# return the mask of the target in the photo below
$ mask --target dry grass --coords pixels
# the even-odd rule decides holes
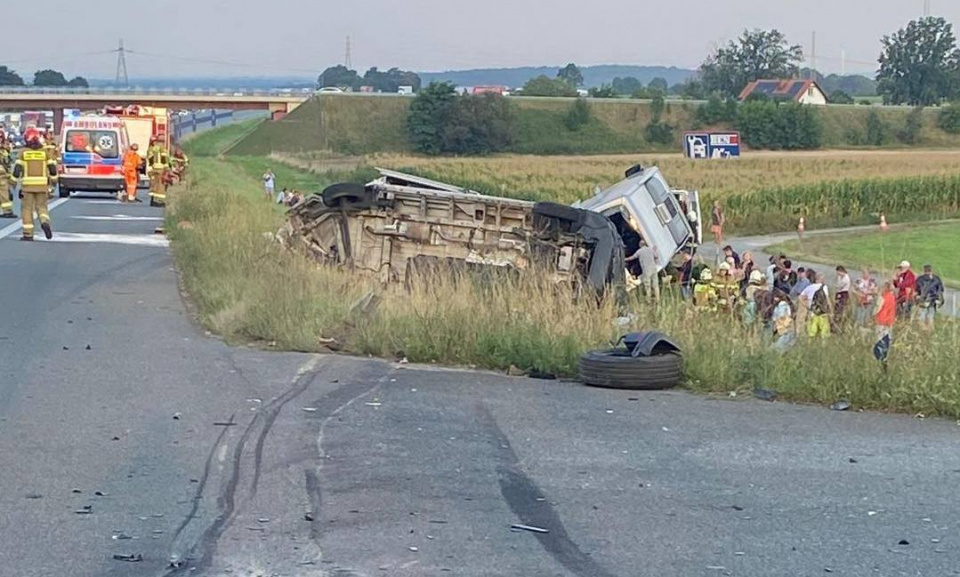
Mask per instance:
[[[583,350],[605,346],[622,331],[657,328],[670,334],[684,348],[687,386],[699,391],[747,393],[756,385],[778,390],[782,398],[827,403],[844,397],[865,408],[908,411],[960,417],[960,363],[955,351],[960,347],[960,327],[947,321],[931,336],[909,326],[898,327],[889,373],[882,373],[870,354],[871,337],[852,331],[824,342],[803,342],[783,356],[773,351],[756,327],[747,328],[731,316],[697,314],[668,295],[657,310],[630,299],[621,311],[610,300],[601,306],[572,298],[570,294],[532,275],[456,281],[451,275],[425,279],[408,291],[397,287],[383,287],[348,271],[320,267],[300,255],[281,248],[269,235],[283,222],[283,214],[261,199],[259,183],[226,162],[201,158],[196,161],[189,189],[173,193],[168,214],[168,229],[179,269],[204,324],[233,342],[267,342],[279,349],[322,351],[324,339],[335,338],[347,352],[385,356],[405,355],[412,362],[433,362],[503,369],[512,366],[571,377]],[[380,297],[380,306],[365,315],[354,311],[351,305],[370,290]],[[616,320],[624,312],[632,315],[626,326],[618,326]]]

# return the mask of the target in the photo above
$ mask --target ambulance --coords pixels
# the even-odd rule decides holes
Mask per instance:
[[[158,139],[164,148],[169,151],[171,143],[170,124],[170,117],[168,109],[164,108],[135,105],[123,106],[108,107],[103,110],[105,116],[114,116],[122,120],[128,137],[128,145],[138,144],[138,152],[142,160],[140,174],[140,187],[146,186],[150,183],[145,171],[147,153],[152,139]]]
[[[125,187],[122,169],[122,157],[130,143],[122,119],[109,116],[80,116],[71,118],[65,118],[61,127],[61,165],[59,171],[59,183],[60,197],[67,197],[74,191],[119,192]]]

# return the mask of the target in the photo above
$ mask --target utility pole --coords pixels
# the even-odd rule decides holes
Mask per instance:
[[[923,7],[923,16],[926,17],[930,17],[931,15],[931,0],[924,0]]]
[[[347,69],[352,69],[351,41],[349,34],[346,38],[345,55],[344,64]]]
[[[815,30],[812,34],[811,51],[811,65],[810,80],[816,80],[816,73],[817,75],[816,66],[816,34]]]
[[[841,50],[841,73],[842,75],[846,75],[846,52],[845,50]]]
[[[123,39],[120,39],[117,51],[118,56],[117,61],[115,84],[118,86],[127,87],[129,84],[127,67],[125,57],[125,51]]]

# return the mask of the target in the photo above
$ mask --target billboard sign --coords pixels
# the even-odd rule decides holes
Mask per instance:
[[[686,157],[693,159],[730,158],[740,156],[740,136],[739,132],[689,132],[684,134],[684,150]]]

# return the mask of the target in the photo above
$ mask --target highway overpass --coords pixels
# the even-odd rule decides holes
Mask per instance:
[[[5,88],[0,90],[0,111],[53,110],[55,125],[59,127],[64,109],[79,109],[85,111],[94,111],[110,106],[140,105],[185,110],[209,109],[224,110],[267,110],[274,119],[281,118],[311,97],[313,93],[298,93],[286,91],[241,91],[229,92],[206,90],[125,90],[65,89]]]

